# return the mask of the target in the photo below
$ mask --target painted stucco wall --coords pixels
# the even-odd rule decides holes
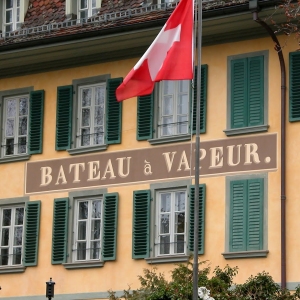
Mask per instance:
[[[268,174],[268,193],[267,242],[269,253],[266,258],[254,258],[225,260],[221,253],[225,251],[225,188],[226,176],[204,177],[200,182],[206,184],[205,253],[200,260],[208,260],[212,267],[229,265],[240,267],[236,282],[244,282],[248,277],[264,270],[270,273],[276,281],[280,282],[280,158],[280,68],[277,54],[273,48],[273,43],[270,38],[259,39],[207,47],[202,48],[202,63],[208,65],[207,117],[206,133],[201,136],[201,141],[206,141],[225,138],[227,102],[227,57],[229,56],[265,50],[269,50],[268,91],[268,124],[270,125],[268,133],[278,133],[278,170]],[[105,292],[110,289],[120,291],[129,287],[138,288],[138,275],[142,275],[144,268],[152,268],[156,265],[149,265],[143,260],[133,260],[131,252],[132,244],[132,194],[134,190],[149,189],[149,183],[108,187],[108,192],[119,192],[117,251],[117,260],[105,263],[104,267],[72,270],[67,270],[61,265],[51,265],[51,247],[53,212],[53,198],[68,197],[68,191],[30,195],[30,200],[42,200],[41,215],[40,236],[37,267],[28,267],[23,274],[0,274],[0,297],[13,297],[45,294],[45,283],[51,276],[55,282],[55,295],[67,294]],[[72,80],[105,74],[110,74],[111,78],[124,77],[136,62],[138,58],[129,60],[112,62],[75,68],[0,80],[0,91],[33,86],[35,90],[45,89],[45,107],[43,137],[43,154],[31,156],[30,161],[34,161],[70,157],[67,151],[55,151],[56,103],[57,87],[72,84]],[[300,123],[292,123],[287,122],[287,219],[287,283],[300,282],[298,269],[300,241],[297,237],[297,232],[300,227],[300,220],[297,215],[300,210],[300,198],[298,190],[300,158],[298,154],[297,138],[300,134]],[[153,147],[146,141],[136,141],[136,119],[137,103],[136,99],[130,99],[123,102],[122,131],[122,145],[110,145],[106,152]],[[0,165],[0,199],[7,198],[24,196],[24,186],[25,162],[14,162]],[[297,46],[294,40],[289,39],[283,51],[288,72],[288,53],[295,50]],[[174,264],[158,264],[158,270],[168,275]]]

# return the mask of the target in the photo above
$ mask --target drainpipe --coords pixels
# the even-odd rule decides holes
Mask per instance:
[[[285,128],[286,120],[286,72],[284,59],[281,46],[276,36],[271,28],[263,21],[258,17],[258,13],[259,9],[258,5],[257,0],[249,0],[249,9],[253,11],[253,20],[260,24],[261,26],[265,28],[275,44],[274,48],[278,55],[280,65],[281,73],[281,141],[280,145],[281,153],[280,157],[281,163],[281,286],[284,290],[286,287],[286,156],[285,152],[286,136],[286,126]]]

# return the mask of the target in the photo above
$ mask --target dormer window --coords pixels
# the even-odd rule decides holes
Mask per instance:
[[[79,0],[78,10],[80,19],[82,19],[90,17],[96,14],[97,13],[96,0]]]
[[[4,3],[4,22],[5,32],[10,32],[15,30],[19,28],[21,24],[20,23],[20,0],[15,1],[13,0],[5,0]]]
[[[100,9],[101,5],[101,0],[66,0],[66,14],[67,18],[86,19],[97,14],[97,13]]]
[[[0,21],[1,25],[0,29],[4,33],[8,33],[19,29],[24,21],[24,18],[27,11],[28,7],[29,0],[2,0],[4,1],[0,1]]]

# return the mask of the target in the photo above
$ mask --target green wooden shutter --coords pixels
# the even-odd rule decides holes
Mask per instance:
[[[242,251],[246,251],[247,230],[246,225],[247,227],[247,217],[246,219],[247,211],[247,180],[239,180],[230,182],[230,237],[229,247],[231,252]]]
[[[248,123],[247,102],[247,89],[248,85],[247,78],[247,59],[245,58],[243,59],[231,60],[231,128],[237,128],[246,127]]]
[[[264,56],[257,56],[255,57],[249,57],[248,60],[248,119],[248,126],[256,126],[264,124]]]
[[[199,187],[199,221],[198,228],[199,232],[198,241],[198,254],[204,254],[204,245],[205,223],[205,209],[206,189],[206,185],[204,184],[200,184]],[[195,186],[193,185],[191,186],[190,187],[190,218],[189,239],[189,247],[190,251],[194,251],[194,217],[195,195]]]
[[[200,106],[200,133],[205,133],[206,131],[206,122],[207,100],[207,86],[208,66],[206,65],[201,65],[201,85]],[[191,114],[192,116],[191,120],[192,122],[192,133],[195,134],[196,132],[196,122],[197,100],[197,67],[196,65],[194,72],[194,85],[193,94],[191,98],[193,99],[192,104],[193,105]]]
[[[261,177],[257,179],[252,179],[248,180],[248,203],[247,207],[248,211],[247,234],[247,251],[254,250],[263,250],[263,203],[264,185],[264,181]]]
[[[132,252],[132,259],[149,258],[149,254],[150,224],[150,200],[151,194],[150,190],[142,190],[138,191],[133,191],[133,229]]]
[[[68,235],[68,225],[69,203],[69,198],[58,198],[54,199],[53,220],[52,244],[52,264],[60,264],[66,262],[67,253]]]
[[[120,102],[117,101],[115,93],[117,88],[122,82],[122,78],[116,78],[112,79],[107,79],[107,89],[106,112],[106,134],[105,136],[107,144],[116,144],[121,143],[122,118],[122,101]]]
[[[25,229],[24,240],[25,238],[24,247],[24,251],[23,266],[36,266],[38,261],[38,251],[39,237],[40,217],[40,213],[41,201],[31,201],[26,203],[26,207],[25,212],[26,212],[25,223]]]
[[[72,134],[72,122],[73,100],[73,88],[72,84],[67,86],[62,86],[57,88],[57,99],[56,132],[56,150],[65,150],[71,148]]]
[[[104,205],[103,228],[103,237],[102,242],[103,240],[102,251],[102,257],[103,261],[108,261],[116,259],[117,235],[117,229],[118,207],[118,193],[109,193],[104,195]]]
[[[300,67],[300,53],[298,52],[292,52],[294,53],[290,53],[289,58],[289,80],[290,84],[289,91],[289,99],[290,97],[289,106],[289,121],[293,122],[295,121],[299,121],[300,119],[300,71],[299,73]]]
[[[154,94],[152,93],[153,94],[138,97],[137,104],[137,140],[144,140],[151,139],[153,136],[153,118]]]
[[[44,104],[44,90],[34,91],[30,92],[30,97],[29,127],[28,150],[29,154],[37,154],[42,153],[43,133],[43,126]]]

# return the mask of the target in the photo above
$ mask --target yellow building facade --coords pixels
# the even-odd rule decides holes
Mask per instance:
[[[1,215],[1,237],[0,294],[2,299],[45,299],[45,283],[51,277],[55,283],[55,299],[106,299],[108,289],[120,293],[129,286],[132,290],[139,286],[138,275],[142,275],[144,268],[152,269],[156,267],[167,275],[177,262],[186,262],[192,252],[190,215],[192,210],[194,175],[193,147],[195,140],[191,125],[193,85],[188,82],[185,86],[157,83],[152,99],[153,110],[145,108],[146,113],[152,113],[150,122],[140,106],[151,100],[134,98],[118,103],[113,101],[115,87],[110,87],[110,80],[124,78],[141,56],[129,53],[131,48],[121,40],[120,47],[129,57],[113,57],[118,44],[111,40],[110,44],[94,37],[50,44],[29,44],[16,49],[8,42],[18,38],[1,36],[0,45],[0,58],[3,63],[0,81],[1,113],[0,203]],[[204,20],[204,43],[202,49],[202,87],[206,95],[202,95],[204,120],[200,141],[200,261],[208,261],[213,266],[239,266],[237,282],[243,282],[251,275],[267,270],[279,284],[282,278],[281,199],[282,174],[281,169],[281,72],[278,56],[270,36],[242,37],[218,43],[205,42],[206,25],[214,19]],[[279,36],[287,73],[286,130],[286,232],[286,286],[293,290],[300,282],[297,270],[299,242],[295,234],[299,228],[298,173],[297,139],[300,124],[297,120],[297,108],[288,111],[291,103],[297,107],[297,71],[291,71],[297,67],[296,41]],[[87,56],[101,48],[101,41],[112,55],[95,61],[80,61],[80,57],[85,57],[83,44],[87,43]],[[158,26],[134,32],[142,45],[139,54],[159,30]],[[151,128],[150,136],[139,134],[147,122]],[[253,22],[254,30],[259,30],[249,11],[244,20]],[[123,34],[116,32],[104,38],[118,40],[116,36]],[[75,61],[59,65],[68,56]],[[225,22],[230,22],[231,14],[227,14]],[[51,51],[55,59],[51,67]],[[31,63],[32,69],[24,70]],[[232,21],[238,15],[232,13]],[[241,65],[241,71],[235,71]]]

